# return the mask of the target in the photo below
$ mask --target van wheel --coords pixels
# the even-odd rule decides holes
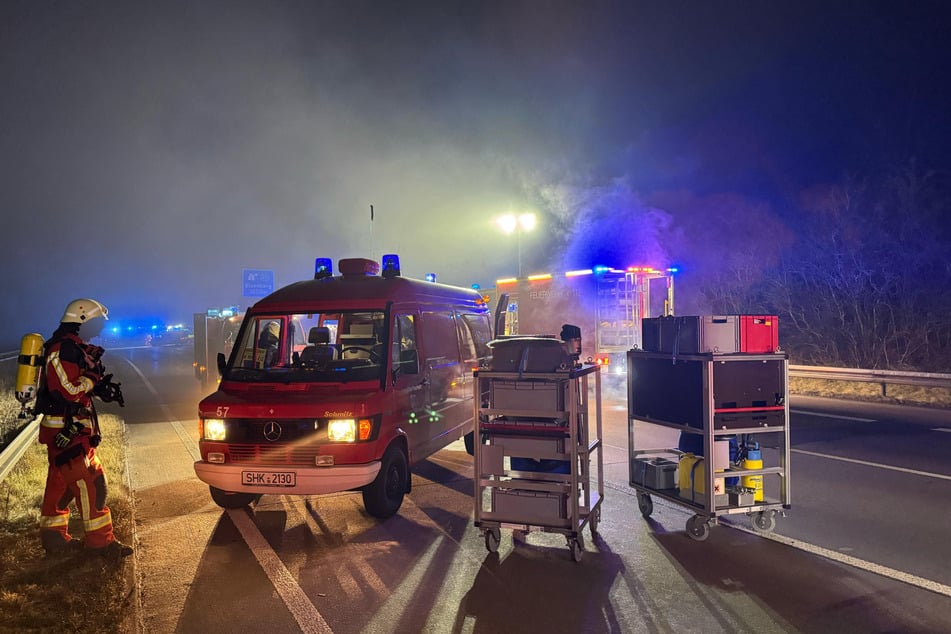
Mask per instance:
[[[470,456],[474,456],[474,432],[470,432],[464,435],[464,443],[466,451]]]
[[[399,446],[393,445],[387,449],[382,458],[380,471],[375,480],[364,488],[362,494],[365,507],[368,513],[376,518],[383,519],[389,518],[398,511],[402,503],[407,487],[407,482],[409,477],[408,460],[403,450]]]
[[[216,504],[225,509],[238,509],[243,508],[260,498],[261,495],[245,493],[235,493],[229,492],[210,486],[211,497]]]

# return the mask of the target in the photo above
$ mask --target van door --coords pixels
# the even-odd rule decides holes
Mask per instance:
[[[425,384],[426,378],[420,359],[417,345],[419,317],[415,307],[394,305],[391,309],[390,374],[395,401],[393,409],[397,417],[396,423],[406,433],[411,457],[415,461],[427,454],[420,455],[429,438],[429,432],[424,423],[429,399],[428,390]]]
[[[471,402],[466,402],[467,388],[462,379],[463,369],[461,361],[453,307],[429,305],[420,308],[420,324],[417,333],[422,362],[421,367],[426,376],[428,411],[427,422],[431,437],[429,450],[434,451],[459,438],[466,423],[471,417]]]

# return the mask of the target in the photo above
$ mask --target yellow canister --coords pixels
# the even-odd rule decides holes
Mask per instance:
[[[33,399],[37,390],[40,371],[43,361],[43,337],[37,333],[29,333],[22,338],[20,352],[18,358],[17,374],[15,392],[16,398],[21,403],[26,403]]]
[[[763,475],[744,475],[742,479],[742,484],[745,488],[752,489],[754,493],[754,502],[764,502]],[[762,455],[760,449],[749,449],[741,467],[745,470],[763,469],[763,464]]]

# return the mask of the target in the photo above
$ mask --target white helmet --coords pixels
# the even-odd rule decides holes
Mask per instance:
[[[68,304],[60,323],[77,323],[82,324],[96,317],[101,317],[108,319],[107,312],[107,308],[95,300],[89,299],[76,299]]]

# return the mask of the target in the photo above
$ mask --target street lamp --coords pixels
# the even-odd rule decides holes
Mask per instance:
[[[521,262],[521,257],[520,236],[523,231],[530,231],[534,229],[537,223],[537,216],[533,213],[526,213],[517,215],[509,214],[501,216],[496,219],[496,223],[502,232],[509,234],[515,232],[516,236],[517,250],[517,277],[522,277]]]

